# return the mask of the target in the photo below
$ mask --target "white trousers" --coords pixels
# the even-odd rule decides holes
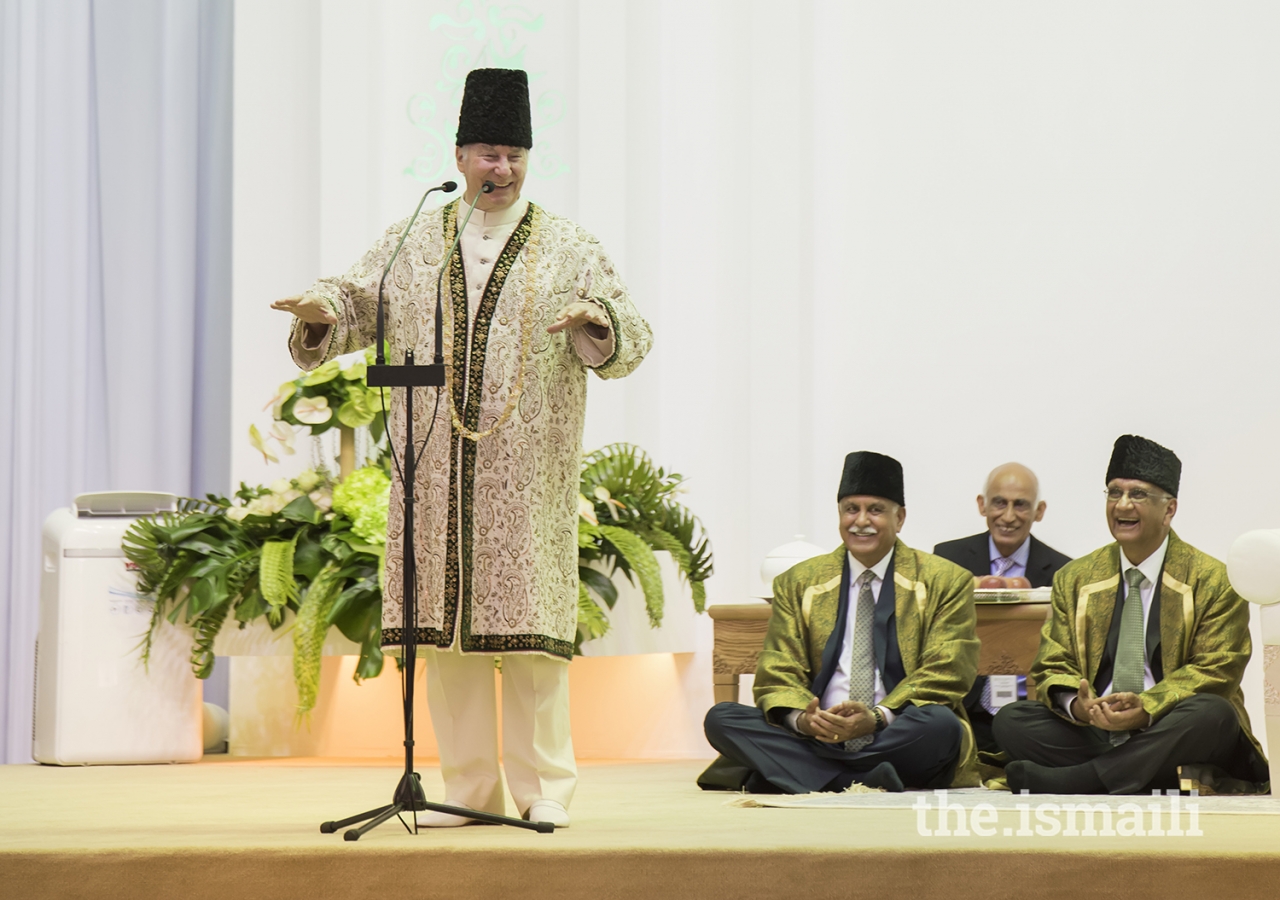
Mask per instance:
[[[568,663],[536,654],[509,654],[502,657],[503,731],[502,756],[509,789],[522,817],[536,799],[551,799],[568,808],[576,787],[577,775],[569,721]],[[503,787],[498,761],[496,692],[493,655],[469,655],[425,647],[428,703],[439,750],[447,804],[505,815]]]

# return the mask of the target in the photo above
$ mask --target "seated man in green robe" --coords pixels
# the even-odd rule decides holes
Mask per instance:
[[[1269,769],[1251,732],[1240,684],[1251,651],[1248,609],[1229,584],[1224,564],[1181,541],[1170,526],[1176,512],[1181,464],[1174,452],[1146,438],[1128,434],[1117,439],[1106,475],[1106,516],[1115,542],[1064,566],[1054,578],[1051,611],[1031,673],[1040,699],[1005,705],[994,720],[995,737],[1013,760],[1004,769],[1011,790],[1039,793],[1144,793],[1153,789],[1198,789],[1203,793],[1264,791]]]
[[[974,680],[978,658],[972,576],[954,563],[909,547],[896,537],[906,518],[901,464],[887,456],[862,450],[847,456],[837,497],[842,545],[831,553],[801,563],[774,579],[773,609],[754,684],[756,708],[727,701],[711,708],[704,723],[707,739],[722,756],[698,779],[703,789],[744,789],[758,793],[799,793],[846,790],[855,782],[896,792],[908,787],[972,786],[978,784],[973,739],[961,702]]]

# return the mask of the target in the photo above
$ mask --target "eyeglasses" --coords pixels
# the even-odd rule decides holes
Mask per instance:
[[[1136,488],[1125,491],[1115,488],[1106,488],[1104,492],[1109,502],[1117,503],[1127,495],[1132,504],[1139,505],[1168,499],[1170,495],[1163,492],[1153,492],[1140,488]]]
[[[1000,497],[994,497],[989,500],[987,504],[990,508],[996,512],[1003,512],[1009,507],[1010,503],[1006,498]],[[1013,500],[1012,506],[1017,513],[1026,513],[1030,511],[1032,507],[1031,501],[1024,499]]]

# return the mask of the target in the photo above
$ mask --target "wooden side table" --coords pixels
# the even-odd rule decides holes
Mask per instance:
[[[719,605],[708,606],[707,611],[714,623],[714,637],[712,663],[713,673],[713,690],[715,702],[736,702],[739,697],[739,679],[742,674],[754,674],[767,631],[771,608],[766,602],[747,604]]]
[[[1041,629],[1052,607],[1047,603],[1011,603],[1007,604],[977,604],[977,635],[981,642],[978,675],[1008,674],[1027,675],[1038,648]],[[716,703],[739,700],[739,676],[754,673],[767,631],[771,607],[766,603],[758,603],[709,606],[707,610],[715,625],[712,662],[714,699]],[[1028,697],[1034,697],[1034,686],[1028,680]]]

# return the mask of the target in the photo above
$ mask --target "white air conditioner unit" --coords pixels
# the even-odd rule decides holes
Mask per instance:
[[[171,494],[144,492],[111,492],[79,495],[71,508],[54,511],[43,523],[43,564],[37,649],[33,756],[40,763],[67,765],[191,762],[202,758],[202,689],[189,664],[191,629],[164,624],[153,645],[149,667],[144,667],[138,650],[150,624],[152,603],[136,595],[136,580],[121,549],[122,536],[138,517],[176,509],[177,498]]]

